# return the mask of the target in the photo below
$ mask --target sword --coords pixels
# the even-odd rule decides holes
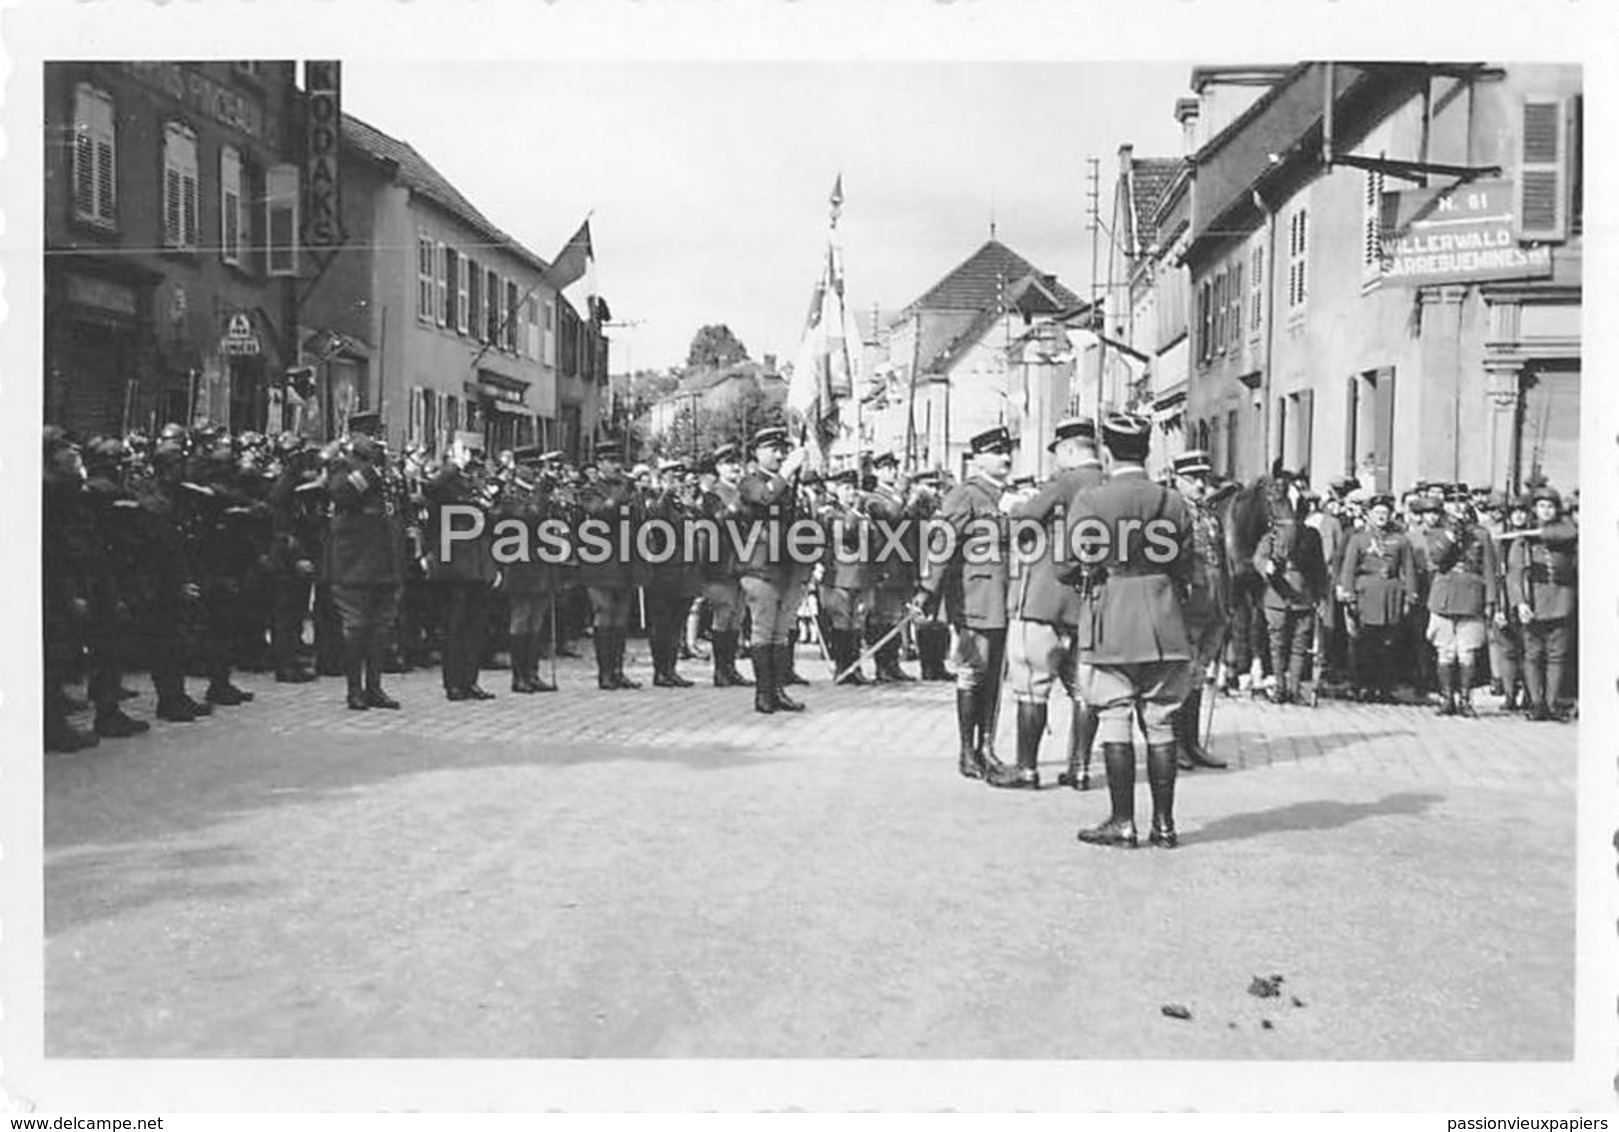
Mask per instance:
[[[849,667],[834,677],[834,685],[841,682],[873,656],[918,616],[914,611],[907,611],[905,615],[886,633],[877,641],[866,648]]]

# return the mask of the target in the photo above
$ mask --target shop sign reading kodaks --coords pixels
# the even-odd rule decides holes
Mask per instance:
[[[1444,189],[1426,189],[1384,194],[1381,251],[1381,281],[1406,286],[1461,284],[1491,280],[1541,278],[1553,273],[1549,246],[1521,244],[1517,236],[1514,183],[1500,180],[1472,182]]]
[[[315,256],[329,255],[344,242],[341,215],[339,164],[341,125],[341,64],[336,61],[307,61],[305,65],[306,99],[306,146],[304,244]]]

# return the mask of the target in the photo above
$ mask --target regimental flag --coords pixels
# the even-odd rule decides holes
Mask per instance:
[[[853,393],[858,378],[861,339],[846,303],[842,251],[837,229],[843,198],[840,174],[830,196],[831,216],[827,246],[820,278],[815,285],[786,403],[789,418],[810,446],[810,467],[818,469],[826,464],[828,447],[844,433],[839,404]]]
[[[589,217],[557,255],[546,278],[588,320],[607,321],[610,317],[599,291]]]

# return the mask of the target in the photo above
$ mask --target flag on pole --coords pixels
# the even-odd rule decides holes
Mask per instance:
[[[860,339],[846,302],[842,252],[837,230],[843,198],[840,173],[830,196],[831,212],[827,245],[820,276],[814,290],[786,401],[789,417],[810,448],[810,467],[819,469],[827,463],[829,446],[845,432],[840,417],[840,403],[854,393],[858,376]]]
[[[604,322],[608,317],[597,285],[596,266],[588,215],[579,229],[556,256],[547,275],[548,281],[588,319],[599,319]]]

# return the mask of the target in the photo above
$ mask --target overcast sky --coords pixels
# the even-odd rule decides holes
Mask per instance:
[[[1036,63],[408,63],[349,59],[344,65],[344,108],[412,145],[493,221],[538,254],[550,260],[590,209],[601,286],[617,321],[642,320],[642,326],[614,330],[613,370],[683,364],[693,334],[703,323],[727,322],[756,358],[767,352],[792,358],[824,246],[829,190],[841,170],[845,195],[842,226],[851,299],[863,311],[900,309],[987,240],[993,211],[1000,240],[1083,296],[1089,286],[1090,258],[1085,222],[1085,161],[1101,157],[1105,209],[1121,143],[1132,142],[1138,155],[1175,155],[1181,149],[1173,102],[1187,95],[1190,64]]]

